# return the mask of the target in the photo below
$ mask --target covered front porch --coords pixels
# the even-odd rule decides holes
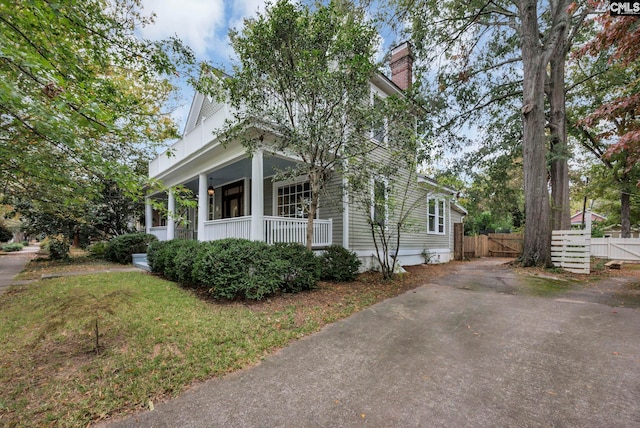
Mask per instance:
[[[146,215],[146,231],[161,240],[180,239],[196,239],[202,241],[210,241],[228,238],[239,238],[264,241],[270,244],[278,242],[288,242],[306,245],[306,230],[307,226],[306,203],[310,196],[309,184],[304,177],[291,181],[274,181],[276,173],[296,165],[293,160],[256,150],[251,157],[244,153],[230,161],[185,180],[164,180],[168,186],[182,185],[191,191],[197,202],[197,207],[177,207],[173,191],[148,196]],[[333,244],[333,219],[321,207],[313,222],[313,238],[312,247],[319,248]],[[162,202],[166,206],[168,214],[164,217],[152,208],[151,199]]]

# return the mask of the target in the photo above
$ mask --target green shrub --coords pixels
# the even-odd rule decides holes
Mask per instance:
[[[147,260],[152,272],[160,274],[164,273],[165,262],[166,258],[167,248],[170,242],[174,241],[154,241],[149,244],[147,252]]]
[[[172,281],[177,281],[183,284],[190,284],[194,282],[192,274],[194,263],[198,252],[207,247],[207,244],[192,240],[177,240],[170,247],[171,253],[165,263],[165,276]]]
[[[350,251],[339,245],[332,245],[326,249],[320,257],[322,270],[322,274],[321,278],[324,280],[341,282],[344,281],[352,281],[356,278],[361,262],[355,253]]]
[[[45,244],[44,248],[49,251],[49,258],[53,260],[59,260],[68,258],[70,249],[70,243],[66,236],[62,234],[57,234],[59,235],[49,236]]]
[[[127,234],[114,237],[109,242],[105,254],[105,258],[110,261],[123,264],[127,264],[132,262],[131,254],[140,253],[147,253],[149,243],[158,239],[154,235],[143,233],[134,233],[132,234]]]
[[[233,299],[239,297],[243,297],[248,299],[259,300],[280,290],[288,268],[286,261],[280,260],[270,246],[263,242],[238,239],[226,239],[215,241],[205,249],[199,252],[193,267],[193,278],[198,286],[206,288],[213,297],[220,299]]]
[[[29,242],[26,240],[22,241],[23,248],[24,247],[29,245]]]
[[[2,245],[2,251],[7,252],[14,252],[22,250],[24,246],[22,244],[18,243],[8,243],[10,244],[6,244]]]
[[[106,253],[109,243],[106,241],[100,241],[92,244],[88,247],[88,251],[92,257],[103,259],[105,258]]]
[[[275,243],[272,248],[278,258],[287,263],[287,270],[283,279],[282,290],[286,292],[297,292],[314,288],[321,276],[321,262],[319,258],[315,256],[313,252],[302,245],[295,243]]]

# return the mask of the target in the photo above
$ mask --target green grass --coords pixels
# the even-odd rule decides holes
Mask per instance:
[[[0,425],[7,426],[86,426],[88,422],[144,408],[151,401],[177,394],[192,382],[220,375],[256,363],[268,352],[319,328],[324,318],[333,320],[347,315],[352,311],[341,308],[334,314],[316,315],[311,307],[306,315],[293,305],[278,311],[254,311],[239,304],[216,304],[203,301],[172,283],[147,274],[132,272],[60,278],[37,282],[18,288],[0,297],[0,380]],[[101,353],[95,354],[94,325],[96,314],[99,318]],[[116,298],[109,304],[118,295],[126,295],[126,305]]]

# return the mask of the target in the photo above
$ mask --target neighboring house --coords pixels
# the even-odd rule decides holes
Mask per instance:
[[[577,228],[582,226],[583,220],[583,215],[582,211],[580,211],[571,216],[571,224],[572,228]],[[598,222],[604,222],[607,218],[594,212],[590,212],[592,224]]]
[[[604,237],[607,238],[621,238],[621,224],[617,224],[608,226],[603,229]],[[630,238],[640,238],[640,228],[636,227],[631,227],[630,234]]]
[[[181,226],[168,219],[162,218],[147,203],[146,218],[146,230],[162,240],[178,238],[207,241],[231,237],[274,242],[292,242],[305,243],[307,219],[299,201],[310,198],[309,181],[304,177],[291,181],[273,181],[277,171],[295,165],[296,160],[281,153],[259,150],[250,156],[239,142],[223,146],[213,134],[234,114],[228,103],[219,103],[197,92],[194,98],[187,121],[183,138],[168,150],[149,163],[149,178],[160,180],[168,187],[183,185],[197,195],[199,206],[177,213],[188,221],[187,226]],[[462,222],[466,211],[455,202],[456,191],[445,187],[426,177],[418,176],[415,188],[420,190],[423,200],[418,202],[411,231],[403,233],[400,247],[398,251],[400,263],[406,265],[424,263],[423,252],[428,252],[433,262],[447,262],[453,258],[453,224]],[[314,225],[313,248],[319,249],[334,244],[341,245],[357,253],[369,268],[374,265],[375,249],[364,209],[343,196],[343,179],[336,174],[327,185],[327,196],[322,197]],[[412,58],[409,45],[405,43],[392,51],[392,79],[377,74],[370,82],[372,99],[400,93],[411,84]],[[176,211],[175,198],[170,194],[149,194],[148,198],[165,200],[170,213]],[[370,138],[376,138],[372,130]]]

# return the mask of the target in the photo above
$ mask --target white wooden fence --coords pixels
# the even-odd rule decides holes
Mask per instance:
[[[590,274],[591,232],[588,228],[584,230],[554,230],[552,233],[552,247],[551,251],[552,263],[556,266],[573,273]]]
[[[591,255],[595,257],[604,258],[613,260],[636,261],[640,261],[640,238],[591,238]]]

